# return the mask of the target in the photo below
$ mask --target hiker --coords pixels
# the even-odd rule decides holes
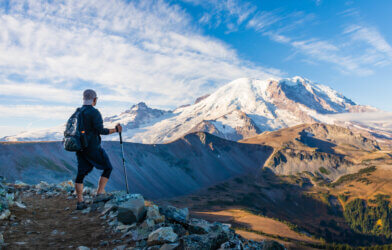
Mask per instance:
[[[99,111],[94,107],[97,103],[98,98],[96,92],[90,89],[88,89],[83,92],[83,110],[82,117],[85,131],[88,143],[86,148],[81,151],[77,151],[76,153],[78,165],[78,170],[75,182],[75,187],[77,195],[77,210],[82,210],[88,207],[87,206],[83,199],[83,181],[86,175],[91,172],[94,167],[103,171],[99,180],[97,192],[95,199],[103,198],[105,194],[105,188],[112,170],[112,166],[107,154],[101,146],[101,139],[100,135],[108,135],[117,132],[121,132],[122,128],[120,124],[117,124],[115,128],[111,129],[104,128],[102,117]]]

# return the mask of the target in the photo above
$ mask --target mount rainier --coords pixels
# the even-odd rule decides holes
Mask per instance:
[[[104,118],[105,126],[111,127],[120,122],[124,128],[123,136],[126,141],[151,144],[158,143],[166,143],[177,139],[191,132],[202,131],[210,133],[229,140],[238,140],[247,138],[266,131],[270,131],[293,126],[300,124],[318,122],[343,125],[347,127],[354,127],[380,134],[380,131],[369,129],[354,123],[339,121],[334,115],[349,113],[374,112],[378,109],[368,106],[358,105],[334,90],[324,85],[318,84],[300,77],[295,77],[290,79],[272,80],[274,79],[261,80],[246,78],[237,79],[221,87],[211,94],[198,98],[194,104],[179,107],[172,111],[168,111],[150,108],[143,102],[133,106],[121,114]],[[62,140],[62,133],[64,129],[64,125],[49,129],[25,132],[15,135],[1,138],[6,141],[43,141]],[[117,140],[118,136],[113,135],[103,138],[107,140]]]

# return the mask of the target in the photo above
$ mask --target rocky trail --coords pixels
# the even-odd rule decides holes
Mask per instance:
[[[114,192],[104,199],[94,200],[94,189],[85,188],[85,198],[89,205],[87,209],[80,211],[75,210],[76,199],[73,193],[73,182],[67,182],[56,184],[41,183],[36,185],[29,185],[22,183],[8,184],[3,181],[0,185],[0,249],[78,249],[82,250],[93,249],[160,249],[164,250],[181,249],[285,249],[282,245],[274,241],[266,240],[260,242],[248,240],[237,234],[232,230],[230,225],[193,218],[190,218],[188,208],[178,208],[168,205],[159,207],[151,202],[147,201],[140,195],[121,192]]]
[[[3,233],[7,249],[48,249],[75,248],[79,246],[84,246],[100,248],[104,246],[113,247],[123,244],[124,242],[118,239],[121,235],[112,232],[108,227],[106,222],[101,219],[98,212],[85,214],[81,212],[74,211],[75,205],[75,199],[67,200],[67,195],[62,195],[50,198],[41,198],[41,195],[30,195],[26,197],[22,196],[22,200],[27,208],[20,208],[16,206],[11,209],[11,217],[9,221],[3,221],[1,229]]]

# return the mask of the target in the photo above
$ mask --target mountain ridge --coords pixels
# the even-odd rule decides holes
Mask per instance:
[[[104,118],[105,126],[113,126],[117,123],[121,123],[124,127],[123,137],[125,141],[151,144],[158,143],[167,143],[175,140],[190,132],[199,131],[208,132],[223,138],[236,141],[254,136],[264,131],[272,131],[305,123],[322,122],[332,124],[340,121],[330,115],[364,112],[374,112],[378,109],[368,106],[358,105],[338,92],[328,87],[297,76],[292,78],[276,80],[272,79],[262,80],[247,78],[240,78],[218,88],[215,92],[199,97],[192,105],[184,105],[170,111],[150,108],[143,102],[134,105],[129,109],[117,115]],[[63,126],[35,132],[27,132],[14,136],[8,136],[1,139],[6,141],[61,140]],[[104,138],[108,140],[118,140],[117,136],[113,135]],[[346,122],[339,125],[345,126]]]

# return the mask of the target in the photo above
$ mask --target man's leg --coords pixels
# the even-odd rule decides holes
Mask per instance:
[[[105,187],[109,179],[103,176],[101,176],[99,180],[97,192],[97,194],[101,194],[105,193]]]
[[[75,183],[75,188],[77,196],[77,200],[78,202],[82,202],[84,201],[83,196],[83,183]]]
[[[77,199],[78,203],[83,202],[83,189],[84,187],[83,182],[86,175],[92,170],[93,166],[86,160],[84,156],[81,152],[77,152],[76,155],[77,156],[78,168],[77,176],[75,182],[75,190],[77,195]]]
[[[108,156],[105,151],[101,148],[101,153],[103,165],[105,166],[104,170],[99,180],[97,192],[97,195],[106,193],[105,192],[105,187],[108,181],[113,168],[111,164]]]

